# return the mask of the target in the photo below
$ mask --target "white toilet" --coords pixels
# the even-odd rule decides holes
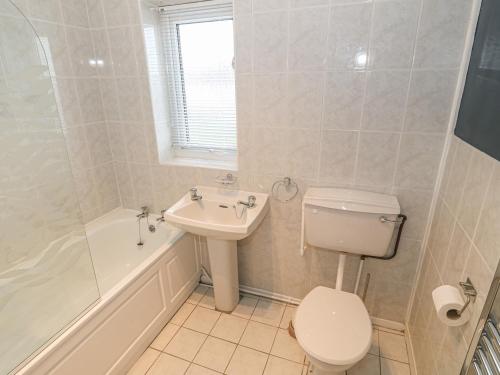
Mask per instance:
[[[316,375],[327,375],[342,374],[365,357],[371,346],[372,326],[368,312],[362,300],[355,294],[342,291],[343,275],[346,253],[379,257],[386,256],[400,211],[400,206],[395,196],[353,190],[326,188],[311,188],[305,194],[303,200],[303,245],[307,244],[312,246],[335,251],[340,253],[337,275],[336,289],[319,286],[313,289],[302,301],[297,310],[294,320],[295,335],[299,344],[303,349],[311,363],[312,373]]]

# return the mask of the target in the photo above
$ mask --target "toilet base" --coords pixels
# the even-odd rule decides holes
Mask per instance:
[[[341,371],[323,370],[313,366],[314,365],[310,365],[309,368],[307,375],[344,375],[346,374],[345,370]]]

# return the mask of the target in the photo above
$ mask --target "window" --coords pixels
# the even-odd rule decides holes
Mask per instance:
[[[234,52],[232,10],[231,2],[205,1],[200,3],[176,6],[168,6],[160,8],[160,25],[167,70],[167,83],[168,119],[172,152],[175,158],[186,158],[220,160],[235,160],[237,147],[234,70],[233,63]]]

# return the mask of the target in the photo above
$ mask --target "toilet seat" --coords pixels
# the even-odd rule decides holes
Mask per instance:
[[[297,310],[294,322],[295,333],[299,344],[309,356],[324,363],[335,366],[351,365],[356,363],[364,357],[371,347],[372,333],[372,324],[366,308],[361,300],[357,295],[329,288],[318,286],[311,291],[302,301]]]

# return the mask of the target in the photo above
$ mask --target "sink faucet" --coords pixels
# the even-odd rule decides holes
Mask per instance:
[[[202,199],[202,196],[200,195],[198,195],[197,188],[194,187],[190,189],[191,200],[194,201],[198,201]]]
[[[237,203],[245,206],[248,208],[252,208],[255,207],[256,202],[256,198],[254,195],[250,195],[249,197],[248,195],[248,201],[246,202],[242,201],[238,201]]]

